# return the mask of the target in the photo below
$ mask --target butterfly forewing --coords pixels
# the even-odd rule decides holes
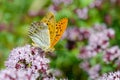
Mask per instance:
[[[54,39],[52,43],[51,42],[51,47],[52,49],[57,42],[58,42],[65,30],[67,26],[68,20],[67,18],[65,18],[61,19],[57,24],[56,22],[55,29],[55,34],[56,34]]]
[[[54,39],[56,34],[55,33],[55,24],[56,20],[55,22],[55,17],[53,13],[52,12],[48,12],[45,17],[40,21],[44,23],[47,25],[48,25],[50,36],[50,42],[53,42]]]

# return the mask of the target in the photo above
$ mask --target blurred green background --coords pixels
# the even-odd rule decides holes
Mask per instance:
[[[112,41],[111,39],[111,46],[116,45],[120,46],[120,0],[0,0],[0,69],[4,68],[4,62],[7,58],[9,54],[12,49],[19,46],[23,46],[26,44],[31,44],[31,41],[29,37],[28,36],[28,30],[30,26],[31,23],[35,21],[40,21],[48,11],[51,11],[55,13],[56,19],[57,21],[62,18],[65,17],[69,18],[68,27],[85,27],[87,28],[95,24],[96,23],[104,23],[109,27],[113,28],[115,31],[115,37]],[[78,47],[75,48],[71,50],[67,49],[65,45],[66,45],[67,41],[65,40],[60,40],[56,46],[55,45],[56,49],[55,54],[58,56],[53,58],[52,57],[51,67],[54,68],[58,68],[64,72],[63,76],[67,77],[72,80],[77,80],[83,79],[81,80],[86,80],[88,75],[83,70],[79,68],[79,63],[82,61],[75,57],[79,54],[79,50]],[[78,15],[76,11],[80,9],[86,9]],[[80,16],[84,13],[83,17]],[[99,1],[97,2],[95,4],[95,1]],[[79,44],[82,45],[83,43]]]

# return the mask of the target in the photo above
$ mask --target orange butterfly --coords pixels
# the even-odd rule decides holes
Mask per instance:
[[[59,41],[65,30],[67,26],[68,20],[67,18],[64,18],[59,21],[58,20],[57,24],[53,13],[52,12],[48,12],[50,13],[47,13],[45,17],[39,22],[33,23],[32,24],[29,30],[29,35],[31,39],[32,39],[35,44],[36,45],[42,49],[43,50],[47,52],[48,51],[53,51],[54,49],[55,44]]]

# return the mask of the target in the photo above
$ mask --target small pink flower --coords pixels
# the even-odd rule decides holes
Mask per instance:
[[[113,29],[109,29],[105,31],[106,35],[110,38],[114,38],[115,36],[115,31]]]
[[[66,38],[67,36],[68,40],[73,41],[78,40],[78,36],[80,33],[79,34],[79,29],[77,28],[69,28],[69,30],[68,28],[66,32],[67,32]]]
[[[77,9],[76,12],[78,16],[80,19],[84,19],[84,20],[88,18],[88,8],[84,8],[82,9]]]
[[[56,10],[54,5],[50,5],[52,6],[49,6],[49,11],[54,12],[52,13],[56,13]]]
[[[101,66],[98,64],[94,65],[96,66],[91,66],[89,62],[88,61],[84,61],[84,62],[80,64],[80,67],[88,73],[90,79],[94,80],[95,79],[98,77],[99,77],[100,74],[99,73],[100,69],[101,71]]]
[[[90,68],[91,66],[89,62],[87,61],[85,61],[80,64],[80,68],[81,68],[87,72]]]
[[[119,58],[120,56],[120,50],[118,46],[113,46],[115,47],[112,47],[108,49],[105,50],[103,57],[105,62],[110,63],[108,62],[114,61],[114,60]]]
[[[101,68],[99,64],[98,64],[94,66],[88,70],[88,73],[91,79],[97,79],[95,78],[99,77],[100,73],[99,75],[99,72]]]

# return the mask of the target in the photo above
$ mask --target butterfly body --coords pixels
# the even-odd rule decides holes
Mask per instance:
[[[47,52],[49,51],[53,51],[54,49],[55,44],[58,42],[65,30],[67,25],[68,19],[66,18],[62,19],[57,23],[56,23],[53,13],[49,12],[40,22],[36,22],[31,24],[31,26],[29,30],[29,35],[32,40],[36,46],[41,48],[43,50]]]

